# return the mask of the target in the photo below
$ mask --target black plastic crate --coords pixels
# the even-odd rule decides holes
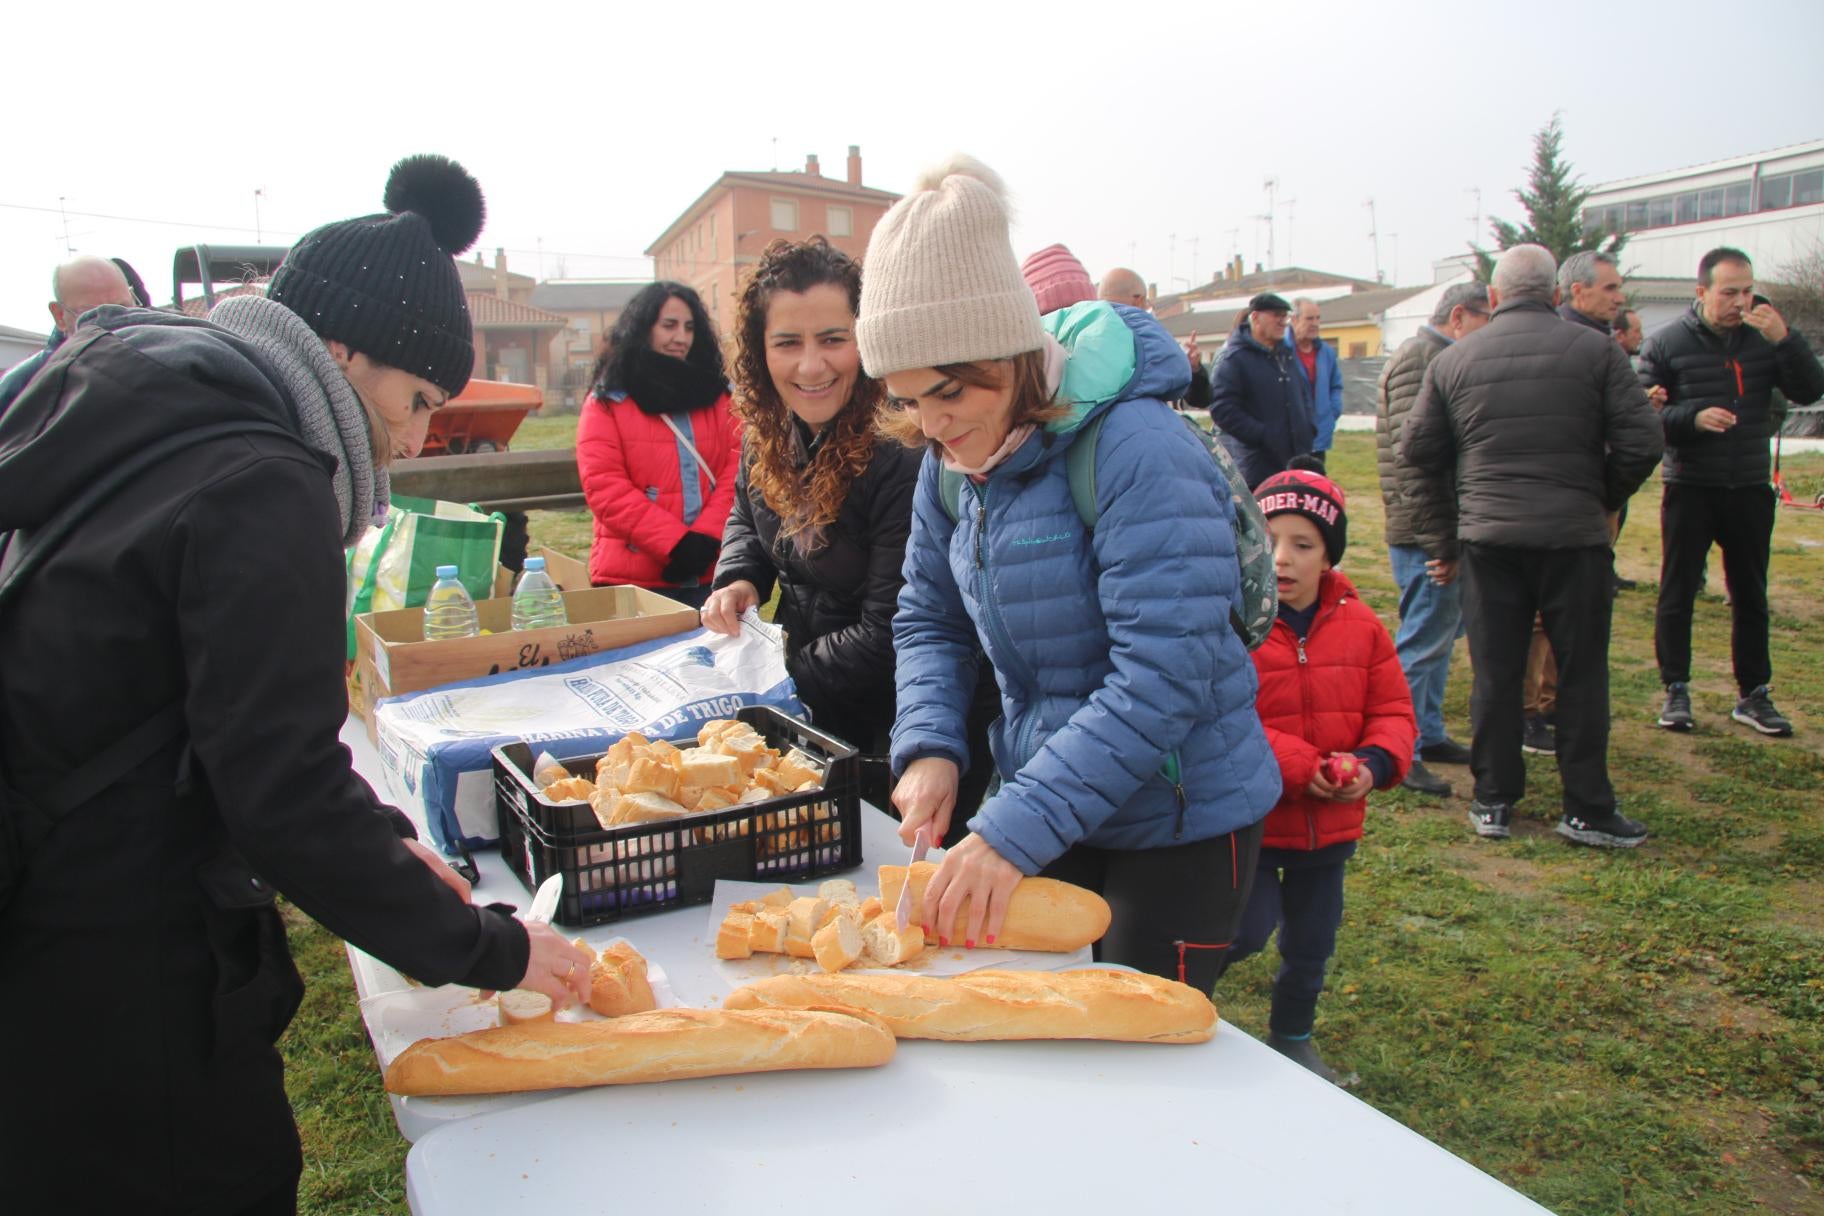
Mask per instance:
[[[563,895],[553,920],[568,927],[581,927],[671,908],[710,902],[717,879],[795,882],[853,868],[861,863],[859,759],[855,748],[769,706],[745,707],[735,714],[781,752],[796,747],[825,765],[824,788],[663,822],[602,828],[587,803],[552,803],[532,780],[533,748],[523,742],[497,746],[492,752],[502,858],[530,891],[555,872],[564,875]],[[564,761],[570,773],[594,779],[599,753]]]

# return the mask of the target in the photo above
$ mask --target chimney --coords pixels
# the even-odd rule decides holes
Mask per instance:
[[[804,173],[809,176],[820,177],[820,168],[818,156],[814,153],[807,155]]]
[[[1244,275],[1244,264],[1241,254],[1235,254],[1233,262],[1233,276],[1234,280],[1239,281]]]
[[[498,298],[505,300],[509,298],[507,260],[503,247],[497,247],[494,268],[495,292]]]
[[[847,184],[858,187],[862,185],[862,164],[859,146],[851,144],[848,148],[847,163]]]

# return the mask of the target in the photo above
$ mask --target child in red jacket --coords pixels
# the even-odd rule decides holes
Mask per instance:
[[[1408,686],[1386,629],[1336,566],[1347,542],[1344,493],[1325,476],[1297,466],[1267,479],[1255,491],[1274,540],[1280,609],[1269,636],[1253,656],[1259,676],[1257,708],[1280,767],[1284,792],[1266,822],[1251,898],[1224,966],[1257,952],[1277,928],[1282,964],[1275,982],[1269,1024],[1269,1045],[1329,1081],[1341,1083],[1310,1043],[1316,1007],[1342,915],[1344,866],[1363,833],[1367,792],[1399,784],[1413,755],[1416,727]]]

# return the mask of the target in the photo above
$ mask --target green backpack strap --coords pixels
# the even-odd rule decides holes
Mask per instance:
[[[1080,519],[1089,531],[1093,531],[1099,519],[1099,509],[1097,504],[1095,460],[1100,430],[1110,411],[1104,409],[1085,424],[1066,454],[1066,467],[1068,483],[1074,507]]]
[[[938,491],[942,505],[953,524],[960,522],[961,514],[961,496],[963,484],[963,475],[946,468],[940,468]]]

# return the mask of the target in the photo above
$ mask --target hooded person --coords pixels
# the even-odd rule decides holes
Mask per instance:
[[[382,213],[321,226],[294,245],[263,296],[234,297],[205,320],[113,305],[93,311],[0,422],[0,530],[13,534],[7,567],[31,570],[7,595],[0,638],[0,776],[6,869],[0,887],[0,1037],[0,1089],[15,1096],[0,1119],[0,1176],[17,1211],[60,1210],[75,1190],[89,1210],[201,1213],[292,1210],[302,1158],[275,1044],[303,996],[274,894],[415,980],[580,995],[588,960],[554,932],[467,902],[467,886],[355,774],[342,744],[344,550],[387,505],[386,463],[420,448],[430,414],[464,386],[473,365],[472,327],[453,258],[480,233],[484,201],[473,178],[443,157],[414,157],[393,167]],[[85,489],[126,475],[95,507],[64,529]]]
[[[902,839],[945,836],[969,753],[964,717],[980,651],[993,665],[1002,712],[989,737],[1001,784],[968,821],[969,833],[946,853],[919,913],[946,936],[966,900],[963,946],[993,943],[1013,887],[1028,874],[1060,878],[1103,893],[1114,915],[1097,957],[1208,988],[1244,902],[1264,817],[1279,794],[1278,775],[1253,705],[1254,671],[1240,638],[1224,624],[1239,587],[1233,502],[1223,473],[1164,402],[1184,391],[1190,369],[1172,337],[1146,312],[1097,300],[1042,316],[1008,243],[1009,208],[999,177],[965,156],[928,172],[878,223],[869,242],[857,332],[864,368],[886,384],[883,428],[924,451],[894,632],[898,708],[891,744]],[[1094,426],[1093,482],[1098,522],[1088,529],[1074,502],[1065,454]]]

